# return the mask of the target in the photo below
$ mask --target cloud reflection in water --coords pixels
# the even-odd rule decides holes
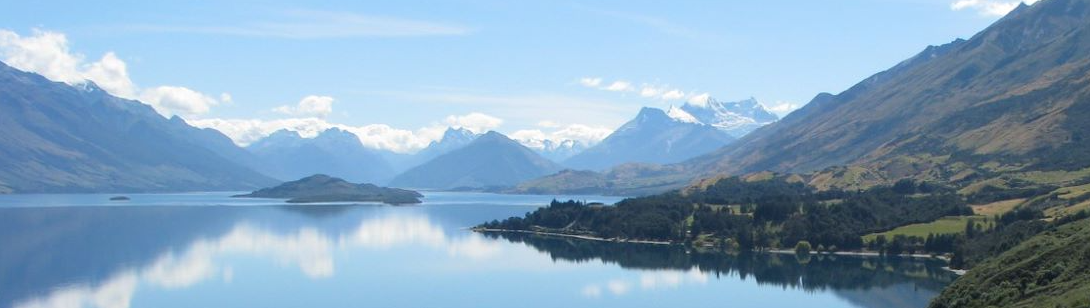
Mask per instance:
[[[709,279],[707,274],[700,271],[695,267],[687,271],[675,270],[656,270],[642,271],[639,275],[638,279],[613,279],[604,283],[593,283],[585,285],[581,290],[582,295],[588,297],[600,297],[607,292],[615,296],[619,296],[627,294],[637,286],[642,290],[648,290],[676,288],[684,284],[707,284]]]
[[[185,288],[216,277],[227,283],[234,279],[235,274],[232,268],[221,264],[224,258],[230,256],[244,256],[270,259],[286,267],[296,267],[310,279],[321,279],[333,276],[335,272],[334,251],[359,248],[370,249],[384,249],[405,245],[423,246],[446,251],[450,256],[477,259],[489,258],[500,252],[500,245],[473,233],[457,239],[450,238],[440,226],[423,217],[388,216],[383,218],[364,220],[354,229],[346,233],[331,236],[316,228],[304,227],[288,233],[278,233],[246,223],[239,223],[227,233],[217,238],[196,240],[179,253],[172,251],[164,253],[148,265],[116,273],[104,282],[94,285],[87,283],[60,287],[41,297],[27,300],[16,304],[15,308],[74,308],[79,307],[128,308],[138,286],[152,286],[166,289]]]

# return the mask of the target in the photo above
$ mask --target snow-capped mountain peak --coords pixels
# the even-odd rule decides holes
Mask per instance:
[[[762,126],[778,121],[779,117],[770,111],[762,104],[754,98],[733,102],[724,102],[709,98],[702,104],[687,103],[678,108],[693,117],[701,123],[711,125],[736,137],[740,137]]]
[[[666,113],[669,117],[675,120],[680,122],[691,123],[702,123],[697,118],[684,110],[675,106],[671,105]]]

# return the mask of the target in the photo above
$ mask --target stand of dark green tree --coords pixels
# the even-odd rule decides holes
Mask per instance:
[[[549,205],[520,217],[486,223],[478,227],[489,229],[520,230],[587,235],[620,240],[651,240],[681,243],[713,243],[727,249],[756,250],[771,248],[791,248],[801,241],[829,250],[859,250],[865,248],[862,235],[886,231],[903,225],[933,221],[944,216],[972,214],[971,208],[951,189],[921,182],[901,181],[892,186],[882,186],[860,191],[815,191],[801,183],[788,181],[784,176],[755,182],[732,177],[723,179],[705,189],[686,193],[678,191],[652,196],[626,199],[613,206],[608,206],[571,201],[554,201]],[[931,240],[919,239],[919,250],[932,249],[936,252],[953,252],[956,239],[932,236]]]

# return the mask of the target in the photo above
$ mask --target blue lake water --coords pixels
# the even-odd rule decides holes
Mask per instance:
[[[111,202],[108,195],[0,195],[0,307],[553,307],[661,307],[669,305],[704,307],[922,307],[954,278],[935,261],[849,257],[813,257],[805,261],[789,255],[752,254],[739,256],[686,250],[682,247],[607,243],[520,235],[478,234],[465,229],[481,222],[521,215],[556,198],[614,203],[619,198],[587,196],[526,196],[467,193],[427,192],[424,204],[411,206],[363,204],[288,205],[275,200],[229,198],[232,193],[134,194],[131,201]]]

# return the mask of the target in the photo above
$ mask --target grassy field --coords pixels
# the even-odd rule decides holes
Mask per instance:
[[[890,231],[879,233],[875,233],[864,236],[864,242],[868,242],[873,241],[878,235],[885,235],[887,239],[898,235],[912,236],[925,238],[930,234],[946,234],[963,233],[968,220],[973,219],[978,226],[985,227],[985,216],[950,216],[928,223],[914,224],[900,227]]]
[[[1065,216],[1077,213],[1084,210],[1090,210],[1090,201],[1086,201],[1075,205],[1069,206],[1059,206],[1050,208],[1045,210],[1044,214],[1051,219]]]
[[[1026,201],[1023,199],[1015,199],[1013,200],[1005,200],[982,205],[976,205],[972,207],[974,214],[981,216],[989,216],[1001,215],[1012,210],[1019,205]]]
[[[1061,188],[1056,190],[1055,193],[1059,194],[1058,198],[1065,199],[1073,199],[1078,198],[1090,192],[1090,183],[1085,185],[1075,186]]]

